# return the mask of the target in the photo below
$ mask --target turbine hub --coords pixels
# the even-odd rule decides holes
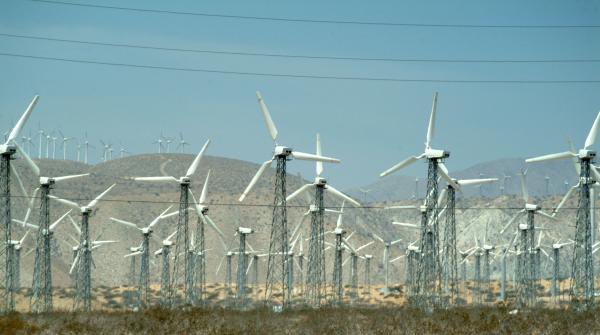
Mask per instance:
[[[326,184],[327,182],[325,178],[320,177],[316,177],[315,180],[315,184],[318,186],[322,186]]]

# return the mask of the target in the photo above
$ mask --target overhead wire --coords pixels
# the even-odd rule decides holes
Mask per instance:
[[[418,62],[431,63],[599,63],[600,59],[588,58],[546,59],[460,59],[438,58],[409,58],[387,57],[364,57],[342,56],[289,54],[283,53],[253,52],[206,49],[183,48],[179,47],[165,47],[161,46],[127,43],[91,41],[34,35],[3,33],[0,32],[0,37],[4,37],[46,41],[99,46],[127,48],[151,50],[188,53],[229,55],[240,56],[270,57],[275,58],[322,60],[351,61],[372,62],[407,62],[414,63]]]
[[[81,59],[45,56],[5,52],[0,51],[0,56],[61,62],[100,65],[118,67],[185,72],[208,73],[231,75],[252,76],[279,78],[312,79],[375,82],[421,83],[462,83],[467,84],[471,83],[484,84],[595,84],[600,83],[600,80],[566,80],[562,79],[558,80],[524,80],[520,79],[512,80],[488,80],[466,79],[446,79],[434,78],[430,79],[420,78],[369,77],[365,76],[346,76],[279,73],[256,72],[244,71],[222,70],[203,68],[195,68],[164,66],[114,62],[102,61],[86,59]]]
[[[396,22],[374,21],[324,19],[262,16],[223,14],[216,13],[170,10],[116,6],[78,2],[47,0],[29,0],[27,1],[54,5],[71,6],[114,10],[144,13],[164,14],[233,19],[280,22],[328,24],[371,26],[398,27],[444,28],[515,29],[591,29],[600,28],[600,25],[594,24],[570,24],[560,25],[556,24],[534,25],[517,25],[513,24],[509,25],[489,24],[456,24],[434,23]]]

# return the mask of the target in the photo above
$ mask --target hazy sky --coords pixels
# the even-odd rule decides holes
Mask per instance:
[[[98,149],[100,138],[117,146],[121,140],[132,153],[154,152],[153,140],[163,131],[165,135],[177,136],[181,131],[197,152],[207,138],[213,139],[209,154],[263,163],[271,155],[272,145],[256,103],[255,90],[261,90],[280,133],[280,143],[307,152],[314,152],[315,133],[321,133],[324,154],[343,159],[340,166],[326,166],[325,174],[333,185],[345,188],[374,182],[379,173],[409,155],[422,153],[433,91],[439,91],[438,123],[433,147],[450,150],[452,154],[446,165],[453,171],[482,161],[505,157],[523,157],[565,150],[565,140],[569,135],[580,147],[600,106],[600,83],[555,84],[407,83],[280,78],[140,69],[26,59],[0,56],[0,130],[5,131],[17,119],[34,94],[40,94],[41,100],[25,132],[37,130],[38,122],[47,130],[62,130],[66,135],[82,137],[85,130]],[[0,1],[0,34],[19,34],[68,39],[150,45],[162,47],[354,57],[477,59],[600,59],[600,28],[542,29],[440,28],[281,22],[147,13],[58,5],[22,0]],[[515,64],[380,62],[294,59],[156,51],[0,37],[0,52],[121,63],[234,71],[365,77],[467,80],[600,80],[600,63]],[[461,1],[459,6],[447,1],[331,1],[324,5],[322,1],[101,1],[92,2],[107,5],[222,14],[341,20],[488,25],[600,25],[600,4],[588,1]],[[292,162],[289,169],[311,179],[315,171],[312,162]],[[425,166],[418,164],[403,173],[421,175]],[[96,162],[102,153],[97,149],[92,155]]]

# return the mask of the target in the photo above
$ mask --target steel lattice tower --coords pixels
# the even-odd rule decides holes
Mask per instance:
[[[407,288],[407,293],[410,297],[416,294],[416,288],[415,263],[418,262],[418,254],[416,250],[407,249],[406,254],[406,261],[405,276],[405,280]]]
[[[255,299],[258,299],[258,293],[259,289],[258,276],[259,271],[258,270],[258,265],[259,257],[256,253],[253,256],[253,291]]]
[[[502,252],[503,252],[501,260],[501,281],[500,300],[505,302],[506,298],[506,292],[507,278],[506,265],[507,267],[506,261],[507,251],[505,247]]]
[[[325,295],[325,273],[324,218],[324,206],[323,195],[325,185],[318,183],[315,188],[315,205],[311,210],[311,222],[309,248],[307,276],[306,281],[306,302],[314,307],[319,307],[323,302]]]
[[[226,304],[229,305],[231,300],[232,294],[232,259],[233,253],[229,251],[226,255]]]
[[[19,291],[21,287],[20,274],[20,267],[21,249],[21,245],[20,245],[13,247],[13,279],[13,283],[14,283],[12,287],[15,293]]]
[[[32,295],[30,301],[30,310],[34,312],[47,312],[52,310],[52,287],[51,264],[51,254],[50,243],[51,235],[50,228],[49,195],[52,183],[43,183],[40,188],[40,204],[39,227],[36,238],[36,244],[34,266],[32,286]]]
[[[299,270],[297,277],[296,275],[296,282],[299,287],[300,295],[304,296],[305,292],[304,287],[304,255],[301,251],[297,256],[298,260],[298,264]]]
[[[289,252],[286,259],[287,275],[287,291],[289,303],[291,306],[293,299],[294,276],[294,254],[293,252]]]
[[[364,278],[366,293],[369,298],[371,295],[371,265],[372,255],[365,255],[365,278]]]
[[[195,277],[196,291],[196,297],[198,301],[199,305],[203,306],[205,302],[206,276],[206,257],[205,253],[206,249],[205,240],[205,236],[204,234],[205,230],[204,221],[199,217],[197,221],[196,236],[197,241],[195,246],[196,248],[196,264],[195,271],[196,279]]]
[[[189,248],[189,218],[188,214],[189,200],[189,178],[180,181],[180,192],[179,211],[176,237],[177,235],[174,253],[175,252],[172,270],[171,280],[169,292],[170,296],[170,300],[169,304],[173,306],[174,295],[176,295],[177,289],[177,283],[178,279],[181,275],[181,269],[183,266],[184,288],[184,299],[185,303],[189,304],[193,303],[193,273],[188,273],[190,262],[190,254],[187,252]],[[184,256],[183,262],[180,262],[179,257],[182,253]]]
[[[444,259],[443,266],[443,274],[445,293],[450,298],[449,303],[455,303],[459,295],[458,276],[458,263],[457,265],[458,256],[456,244],[456,228],[455,209],[456,195],[454,187],[448,185],[447,189],[446,216],[446,220],[444,228],[443,249],[443,255]]]
[[[342,252],[343,254],[342,240],[344,233],[344,231],[340,229],[336,229],[335,234],[336,241],[335,246],[334,267],[333,271],[332,286],[334,291],[332,296],[334,304],[341,304],[343,297],[343,289],[342,278],[343,274],[342,269]]]
[[[247,235],[252,233],[252,230],[248,228],[244,228],[240,227],[237,231],[239,235],[238,262],[237,272],[236,291],[236,303],[237,307],[245,307],[248,302],[246,291],[247,287],[247,280],[246,271],[248,258],[248,254],[246,252],[246,241]]]
[[[161,252],[162,260],[161,285],[161,296],[162,304],[169,308],[171,307],[171,302],[172,293],[169,291],[172,290],[170,276],[171,271],[170,266],[170,250],[171,246],[163,244]]]
[[[427,191],[425,201],[425,214],[426,220],[424,226],[422,221],[421,240],[420,251],[421,249],[422,261],[418,264],[417,273],[417,305],[424,308],[432,308],[438,304],[441,293],[441,271],[439,255],[439,236],[438,213],[437,201],[438,197],[438,168],[439,158],[430,158],[428,161],[428,168]]]
[[[289,251],[287,221],[286,192],[286,171],[287,155],[281,154],[275,157],[276,161],[275,192],[273,207],[273,212],[269,247],[267,271],[266,277],[265,300],[274,304],[273,298],[274,292],[281,289],[281,303],[284,307],[289,303],[289,299],[287,287],[287,274],[286,259]]]
[[[589,155],[580,159],[579,199],[576,222],[576,232],[574,240],[574,253],[570,286],[570,291],[571,299],[576,308],[590,308],[594,303],[594,274],[592,248],[592,230],[590,214],[590,185],[594,183],[590,176],[590,167],[592,155]]]
[[[351,291],[350,292],[350,296],[355,302],[358,297],[358,256],[356,253],[352,253],[351,256],[351,274],[350,287]]]
[[[92,246],[90,241],[89,232],[89,217],[91,213],[91,209],[87,208],[83,208],[81,213],[82,217],[81,228],[80,247],[79,251],[80,253],[77,265],[77,277],[76,294],[74,308],[77,309],[81,308],[85,311],[91,311],[91,250]]]
[[[4,309],[8,311],[14,310],[15,303],[14,300],[14,289],[12,285],[14,281],[12,277],[13,275],[13,260],[8,250],[8,246],[12,240],[12,228],[11,205],[10,180],[10,163],[11,157],[17,150],[13,147],[0,155],[0,193],[2,203],[2,207],[0,211],[0,215],[2,215],[2,227],[4,231],[4,243],[3,250],[5,254],[4,270],[5,276],[4,286],[5,290]]]
[[[551,289],[551,295],[553,298],[555,303],[557,303],[559,299],[559,286],[558,284],[560,280],[560,247],[553,247],[553,258],[554,256],[553,265],[552,278]]]
[[[481,254],[478,250],[474,255],[475,259],[474,279],[475,283],[474,287],[473,298],[475,304],[481,304],[482,302],[481,278]]]
[[[461,260],[461,280],[463,284],[464,291],[466,292],[466,287],[464,287],[467,281],[467,261],[468,253],[466,253],[460,252]],[[457,298],[461,298],[460,293],[461,295],[461,291],[459,289],[457,296]],[[462,299],[466,301],[466,296]]]
[[[487,295],[487,299],[490,300],[492,299],[493,295],[491,284],[490,262],[490,255],[491,249],[485,248],[484,249],[484,253],[483,255],[484,259],[483,280],[483,281]]]
[[[143,307],[147,306],[148,302],[149,288],[149,278],[150,274],[149,263],[149,246],[150,232],[143,233],[142,252],[140,262],[140,271],[138,283],[138,307]]]
[[[533,290],[533,266],[534,268],[533,259],[533,253],[531,249],[528,250],[530,238],[526,228],[523,229],[519,228],[519,236],[520,244],[517,256],[516,279],[516,288],[517,302],[520,307],[531,306],[533,305],[535,298]],[[528,212],[528,215],[533,215],[532,213]]]
[[[128,279],[129,277],[129,284],[132,288],[133,287],[136,285],[136,278],[139,278],[136,273],[137,273],[137,259],[135,255],[134,255],[129,258],[131,258],[130,263],[129,274]]]

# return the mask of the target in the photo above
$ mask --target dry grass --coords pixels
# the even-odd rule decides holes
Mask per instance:
[[[577,313],[569,310],[547,309],[536,309],[511,315],[508,309],[487,307],[481,308],[457,308],[445,311],[438,311],[428,314],[409,308],[378,308],[345,308],[297,309],[276,314],[265,308],[261,308],[248,311],[240,311],[220,308],[179,310],[150,309],[143,312],[111,312],[103,311],[87,313],[59,312],[44,314],[13,314],[0,318],[0,328],[4,334],[272,334],[276,333],[295,334],[486,334],[494,333],[531,334],[584,334],[600,332],[600,324],[596,318],[598,310],[582,313]]]

